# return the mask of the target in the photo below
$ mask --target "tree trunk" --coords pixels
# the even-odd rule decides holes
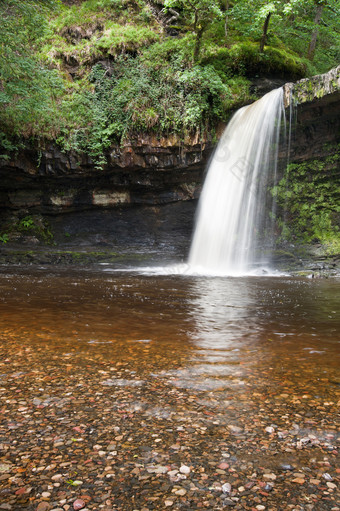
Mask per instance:
[[[269,23],[271,15],[271,13],[269,12],[265,20],[263,27],[263,32],[260,43],[260,53],[262,53],[267,40],[267,35]]]
[[[318,35],[319,27],[321,20],[324,5],[320,3],[321,4],[317,4],[316,13],[314,20],[315,28],[312,33],[311,40],[309,45],[308,52],[307,56],[309,60],[313,60],[316,47],[317,39]]]
[[[202,37],[205,27],[203,26],[196,30],[196,38],[194,52],[194,61],[196,62],[198,59],[200,51],[202,39]]]
[[[227,39],[228,33],[228,16],[229,2],[230,1],[226,0],[226,6],[225,23],[224,27],[225,29],[225,36]]]

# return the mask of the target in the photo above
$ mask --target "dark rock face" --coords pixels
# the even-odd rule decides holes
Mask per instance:
[[[204,171],[213,148],[212,144],[191,140],[182,144],[176,137],[157,140],[151,137],[140,138],[121,147],[113,147],[107,157],[107,166],[99,171],[88,157],[62,152],[54,145],[41,152],[32,149],[21,152],[14,160],[0,163],[0,234],[10,219],[39,214],[46,217],[58,244],[76,245],[131,246],[149,245],[157,250],[166,245],[171,252],[175,245],[185,253],[191,236],[197,200],[201,189]]]
[[[340,143],[340,89],[339,92],[308,103],[297,105],[295,114],[293,111],[293,117],[296,117],[296,121],[293,125],[293,130],[292,143],[290,155],[290,161],[299,162],[311,160],[315,158],[322,158],[332,154],[332,150],[330,146]]]
[[[191,145],[182,145],[176,140],[165,139],[158,141],[149,138],[136,140],[135,145],[127,144],[122,148],[113,147],[107,156],[108,162],[103,170],[96,169],[89,157],[63,153],[54,145],[41,152],[32,149],[24,151],[15,159],[9,162],[3,162],[0,167],[1,185],[1,207],[17,210],[23,208],[34,212],[38,211],[44,214],[53,214],[97,208],[111,208],[135,205],[154,205],[194,199],[199,195],[203,173],[212,148],[212,144],[200,144],[193,140]]]
[[[303,79],[295,83],[289,83],[284,86],[285,103],[287,110],[292,109],[291,112],[293,120],[292,127],[293,133],[290,160],[296,162],[307,161],[316,158],[322,158],[330,154],[327,145],[334,145],[340,143],[340,65],[325,74],[316,76],[309,79]]]

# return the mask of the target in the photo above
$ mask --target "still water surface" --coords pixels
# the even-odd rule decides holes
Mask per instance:
[[[168,371],[178,385],[210,390],[233,382],[240,383],[250,366],[260,372],[269,368],[283,375],[292,368],[301,369],[300,378],[325,374],[334,377],[339,360],[340,326],[339,279],[313,279],[286,277],[246,277],[240,278],[200,277],[177,275],[150,275],[136,272],[84,271],[64,270],[50,271],[42,270],[2,271],[0,278],[0,330],[29,340],[33,343],[46,344],[63,353],[75,349],[85,359],[95,352],[102,359],[123,360],[128,357],[130,369],[152,373],[156,371]],[[308,375],[302,370],[308,366]]]

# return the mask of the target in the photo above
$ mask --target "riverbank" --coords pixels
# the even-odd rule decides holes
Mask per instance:
[[[0,268],[13,267],[37,267],[56,268],[60,267],[81,268],[97,268],[103,265],[109,265],[118,269],[144,266],[149,265],[153,266],[159,264],[163,266],[185,261],[188,248],[183,252],[183,246],[175,247],[169,243],[161,243],[150,246],[137,245],[124,247],[100,246],[75,247],[71,245],[66,247],[32,246],[23,247],[19,245],[5,246],[0,247]],[[273,254],[271,267],[276,270],[299,276],[322,277],[336,277],[340,275],[340,256],[336,254],[332,255],[326,254],[320,245],[313,246],[292,246],[277,250]]]

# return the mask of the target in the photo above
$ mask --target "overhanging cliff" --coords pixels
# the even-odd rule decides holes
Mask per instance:
[[[291,110],[293,136],[290,155],[290,161],[302,161],[327,156],[340,141],[340,65],[325,74],[301,80],[295,83],[288,83],[284,85],[284,100],[287,111]],[[334,168],[335,172],[340,170]]]

